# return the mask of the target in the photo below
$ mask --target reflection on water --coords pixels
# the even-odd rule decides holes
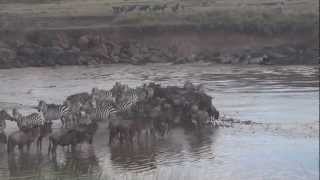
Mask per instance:
[[[42,152],[37,152],[33,146],[30,151],[20,154],[17,150],[13,155],[7,156],[5,145],[0,143],[0,179],[126,179],[257,179],[316,179],[319,175],[319,139],[315,137],[293,136],[296,132],[313,131],[317,123],[311,127],[302,125],[318,121],[319,113],[319,106],[318,67],[304,66],[226,66],[201,64],[172,66],[164,64],[146,65],[147,66],[114,65],[94,67],[80,67],[74,66],[54,68],[31,68],[4,70],[0,70],[0,108],[10,109],[14,106],[30,112],[28,106],[37,104],[37,100],[42,99],[50,102],[61,103],[64,98],[71,94],[90,90],[95,86],[101,88],[111,88],[115,81],[120,81],[131,86],[136,86],[146,82],[155,81],[164,85],[182,85],[185,80],[205,84],[210,95],[214,96],[213,102],[222,113],[244,120],[251,120],[264,123],[272,123],[278,126],[291,124],[289,133],[282,135],[276,131],[260,131],[256,126],[214,129],[206,129],[202,131],[194,131],[176,128],[163,138],[157,138],[145,137],[132,145],[118,143],[108,146],[108,133],[106,124],[100,124],[92,145],[86,144],[77,147],[75,151],[71,151],[58,147],[57,157],[47,155],[48,142],[45,137]],[[9,134],[17,129],[14,123],[8,122],[4,133]]]

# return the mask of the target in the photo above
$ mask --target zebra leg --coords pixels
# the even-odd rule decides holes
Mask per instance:
[[[76,144],[72,144],[71,147],[71,152],[74,152],[75,150]]]
[[[7,153],[11,153],[14,148],[14,144],[12,143],[10,139],[9,138],[7,145]]]
[[[23,151],[23,146],[24,145],[20,144],[18,146],[20,153],[24,152]]]
[[[57,146],[55,143],[53,143],[52,148],[52,154],[56,155],[54,154],[56,154],[56,150]]]
[[[30,147],[31,143],[27,143],[27,151],[29,152],[30,151]]]
[[[111,145],[113,141],[113,138],[115,134],[115,129],[114,131],[113,127],[109,127],[110,131],[109,132],[109,145]]]
[[[52,146],[52,142],[50,138],[49,141],[48,152],[48,156],[50,152],[52,147],[50,146]]]
[[[40,150],[42,149],[41,145],[42,147],[42,137],[40,137],[42,136],[38,137],[37,142],[37,149]]]
[[[65,118],[63,116],[61,119],[62,128],[66,127],[65,126]]]

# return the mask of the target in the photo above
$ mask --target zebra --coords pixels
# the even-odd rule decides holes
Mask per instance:
[[[129,89],[125,92],[124,93],[116,104],[117,110],[117,112],[122,113],[130,112],[133,105],[134,105],[139,101],[140,97],[139,95],[140,91],[135,89]]]
[[[6,127],[6,121],[4,120],[9,120],[13,121],[13,119],[5,110],[1,110],[0,113],[0,132],[4,130]]]
[[[91,116],[92,119],[97,121],[108,120],[109,120],[110,116],[117,112],[117,108],[114,102],[106,101],[95,101],[93,105],[94,106],[94,110],[92,115]]]
[[[46,121],[45,120],[44,116],[42,112],[38,113],[33,113],[26,116],[24,116],[20,113],[18,111],[15,107],[12,111],[13,117],[13,121],[16,121],[17,125],[20,130],[25,130],[30,129],[44,125]]]
[[[92,95],[92,99],[97,99],[111,101],[115,101],[115,96],[113,92],[114,91],[108,90],[102,90],[97,88],[93,88],[92,90],[91,97]]]
[[[43,113],[45,120],[50,123],[54,120],[56,120],[60,119],[63,127],[65,126],[66,122],[66,117],[70,112],[71,114],[71,108],[70,108],[66,105],[65,105],[47,104],[45,101],[41,100],[38,105],[38,111]]]
[[[129,88],[125,90],[117,97],[116,102],[118,103],[129,102],[133,104],[134,104],[139,101],[142,101],[146,99],[148,95],[146,90],[142,88],[138,88],[134,89],[133,88]]]
[[[71,108],[71,112],[74,113],[79,112],[81,107],[86,105],[89,101],[90,103],[92,98],[89,94],[90,93],[84,92],[86,93],[80,93],[72,95],[67,97],[63,104]]]

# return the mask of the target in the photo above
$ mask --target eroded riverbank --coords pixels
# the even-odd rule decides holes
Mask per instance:
[[[110,64],[126,64],[169,63],[176,64],[200,62],[208,62],[214,64],[229,64],[290,65],[296,64],[305,65],[318,63],[318,55],[319,51],[318,42],[318,37],[316,33],[305,32],[285,33],[270,35],[253,34],[238,32],[218,31],[208,27],[199,27],[195,25],[166,25],[164,26],[158,25],[156,26],[132,26],[100,28],[52,29],[21,31],[2,31],[0,34],[0,68],[24,67],[33,66],[81,65]]]

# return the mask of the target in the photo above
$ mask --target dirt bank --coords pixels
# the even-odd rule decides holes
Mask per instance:
[[[135,26],[130,26],[95,28],[85,28],[51,29],[20,31],[6,30],[0,31],[0,68],[4,68],[34,66],[80,65],[120,63],[139,64],[159,62],[184,63],[202,61],[215,63],[234,64],[318,64],[318,36],[316,33],[304,32],[294,32],[275,34],[271,35],[250,33],[215,30],[209,27],[201,27],[193,25],[177,25],[153,26],[139,27]]]

